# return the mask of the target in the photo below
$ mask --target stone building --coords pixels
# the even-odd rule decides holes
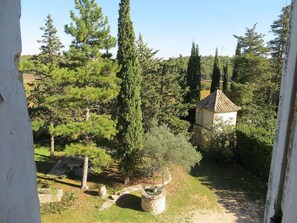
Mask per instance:
[[[237,113],[241,108],[236,105],[220,90],[217,90],[202,100],[197,104],[196,110],[196,114],[194,128],[195,133],[194,138],[194,142],[196,145],[203,146],[207,145],[209,136],[210,136],[213,127],[221,122],[228,125],[235,126],[237,119]]]

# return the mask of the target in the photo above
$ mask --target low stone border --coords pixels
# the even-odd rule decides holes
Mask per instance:
[[[101,211],[109,209],[112,205],[116,203],[116,202],[122,195],[137,191],[138,191],[143,189],[142,185],[139,184],[137,185],[130,186],[119,191],[114,193],[115,194],[111,195],[107,201],[103,203],[100,209]],[[163,184],[164,186],[168,184],[168,183],[172,181],[172,176],[170,172],[167,167],[166,172],[164,178],[164,182]],[[162,182],[161,184],[154,185],[160,187],[162,186]]]
[[[42,204],[54,202],[60,202],[62,199],[63,195],[63,191],[60,187],[57,191],[57,193],[53,195],[50,191],[50,189],[39,189],[38,192],[39,192],[38,195],[40,205]]]

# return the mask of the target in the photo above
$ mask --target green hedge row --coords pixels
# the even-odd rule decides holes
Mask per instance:
[[[251,126],[238,126],[237,131],[237,153],[236,155],[239,161],[244,168],[250,171],[254,174],[260,177],[265,181],[269,180],[268,179],[272,154],[274,133],[269,132],[262,128]]]

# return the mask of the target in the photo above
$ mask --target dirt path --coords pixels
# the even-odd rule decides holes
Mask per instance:
[[[223,191],[214,191],[218,196],[218,206],[211,210],[193,210],[184,215],[179,221],[185,223],[191,223],[189,222],[196,223],[255,223],[262,222],[261,218],[262,220],[263,207],[253,202],[247,200],[244,194],[240,193],[229,192]]]

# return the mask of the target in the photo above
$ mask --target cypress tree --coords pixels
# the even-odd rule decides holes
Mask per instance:
[[[212,77],[211,88],[211,93],[212,93],[218,89],[220,88],[220,72],[219,63],[218,50],[216,47],[215,57],[214,61]]]
[[[132,22],[130,16],[130,0],[121,0],[120,4],[118,26],[118,51],[117,56],[118,62],[121,67],[121,69],[118,75],[122,80],[120,93],[118,99],[119,112],[118,121],[118,139],[119,145],[118,150],[120,157],[120,170],[125,178],[125,182],[129,181],[129,179],[134,173],[140,153],[139,153],[143,146],[142,142],[143,140],[142,114],[141,109],[140,87],[141,85],[141,70],[137,55],[137,49],[135,43],[135,36]]]
[[[195,106],[198,100],[200,100],[201,79],[201,69],[199,51],[198,45],[197,44],[196,46],[194,42],[192,44],[191,55],[189,59],[187,71],[187,86],[189,89],[189,91],[187,95],[186,102],[190,104],[191,108],[189,109],[188,122],[189,120],[191,124],[195,122]]]
[[[223,69],[223,91],[224,93],[228,92],[229,88],[228,90],[229,84],[229,80],[228,73],[229,67],[228,60],[227,62],[224,66]]]

